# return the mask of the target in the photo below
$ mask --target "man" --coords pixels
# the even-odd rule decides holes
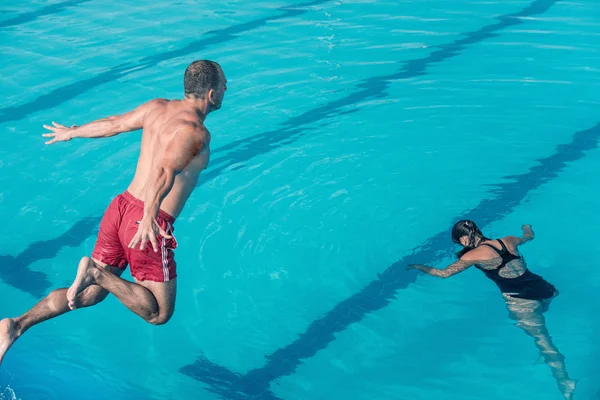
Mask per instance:
[[[203,123],[208,113],[220,109],[226,88],[226,79],[220,66],[213,61],[199,60],[190,64],[185,71],[184,80],[185,98],[181,100],[154,99],[125,114],[101,119],[79,127],[66,127],[56,123],[44,127],[53,132],[42,135],[51,138],[46,145],[75,138],[99,138],[142,129],[141,149],[135,174],[127,190],[115,198],[108,207],[100,224],[99,234],[92,255],[81,259],[72,287],[54,290],[25,314],[16,318],[7,318],[0,321],[0,364],[8,348],[27,330],[39,323],[58,316],[76,308],[93,306],[104,300],[109,293],[115,295],[125,306],[151,324],[164,324],[170,319],[174,311],[176,292],[176,267],[173,251],[177,246],[173,233],[173,224],[195,186],[200,172],[208,165],[210,135]],[[129,263],[135,282],[127,281],[119,277]]]

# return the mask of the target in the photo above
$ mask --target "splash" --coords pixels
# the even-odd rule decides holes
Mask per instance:
[[[19,400],[21,399],[17,398],[16,394],[13,389],[9,386],[7,386],[0,394],[0,400]]]

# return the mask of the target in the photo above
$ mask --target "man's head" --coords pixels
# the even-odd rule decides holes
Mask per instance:
[[[222,70],[219,64],[213,61],[205,60],[199,60],[191,63],[187,68],[184,75],[184,89],[186,97],[202,100],[206,100],[208,107],[208,112],[218,110],[221,106],[226,88],[226,79]]]

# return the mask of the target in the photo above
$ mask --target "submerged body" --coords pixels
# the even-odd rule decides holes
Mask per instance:
[[[531,272],[527,267],[525,261],[522,256],[514,254],[509,250],[502,239],[494,241],[481,243],[479,246],[488,246],[499,255],[500,259],[494,258],[486,262],[479,263],[474,266],[479,269],[491,280],[497,285],[503,295],[519,299],[541,301],[551,299],[557,295],[557,291],[555,287],[540,276]],[[496,248],[495,241],[502,247]],[[515,247],[513,251],[517,252]]]
[[[524,330],[529,336],[533,337],[541,357],[550,368],[560,390],[567,400],[572,398],[575,387],[575,381],[569,378],[563,356],[553,342],[546,326],[543,314],[547,311],[552,300],[559,294],[555,287],[540,276],[530,271],[518,250],[519,246],[533,239],[534,235],[530,226],[524,225],[522,237],[508,236],[495,240],[484,237],[472,221],[458,221],[453,230],[453,240],[464,247],[459,254],[460,259],[443,269],[439,269],[417,264],[408,266],[408,269],[416,269],[432,276],[447,278],[474,266],[483,272],[485,276],[494,282],[499,289],[508,309],[510,318],[516,321],[516,326]]]

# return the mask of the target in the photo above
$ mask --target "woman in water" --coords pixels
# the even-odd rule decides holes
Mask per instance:
[[[553,343],[546,327],[543,313],[548,310],[551,300],[559,294],[556,288],[541,277],[529,271],[523,258],[518,251],[517,247],[535,238],[530,225],[524,225],[522,237],[509,236],[495,240],[485,237],[473,221],[463,220],[455,224],[452,230],[452,241],[464,247],[458,254],[459,259],[444,269],[439,269],[417,264],[409,265],[406,269],[416,269],[432,276],[447,278],[474,266],[479,269],[498,286],[507,305],[511,318],[517,321],[516,325],[532,336],[545,362],[549,365],[561,391],[567,399],[571,399],[575,388],[575,381],[569,378],[564,361],[564,357]]]

